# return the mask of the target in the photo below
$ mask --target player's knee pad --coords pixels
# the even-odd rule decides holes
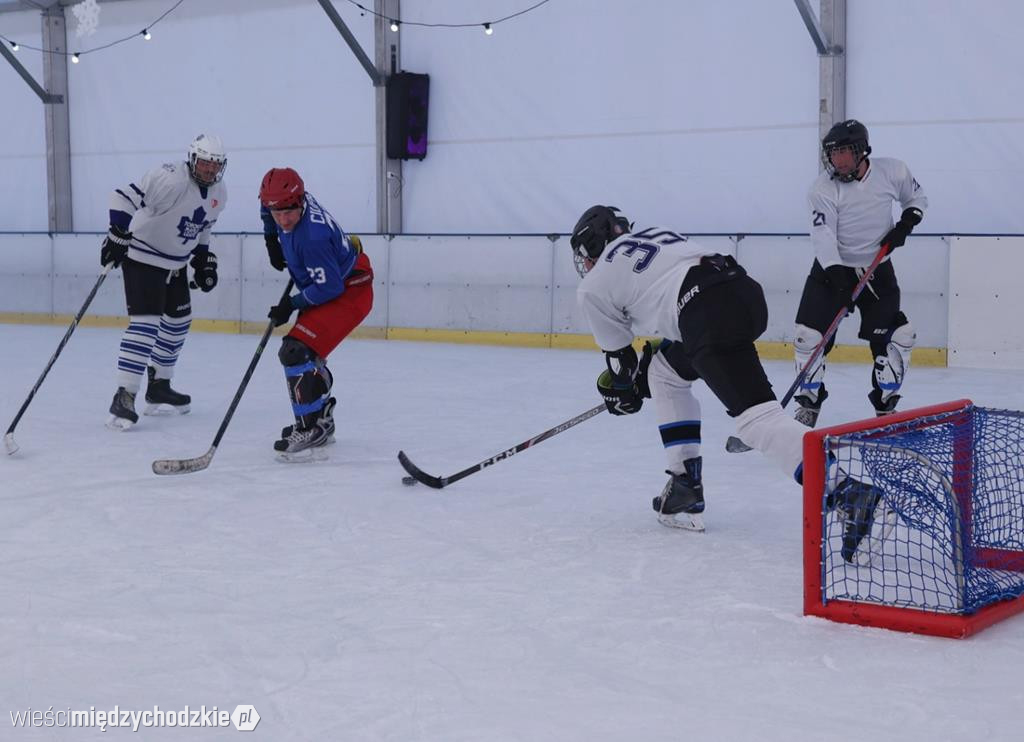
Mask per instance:
[[[300,365],[304,363],[312,361],[317,358],[316,353],[310,348],[300,341],[287,335],[282,341],[278,356],[281,363],[286,367]]]
[[[880,391],[879,398],[882,403],[899,392],[909,365],[912,348],[916,345],[916,332],[908,320],[891,331],[888,340],[882,348],[873,344],[872,349],[874,353],[873,386]]]
[[[798,373],[804,368],[823,339],[823,335],[813,328],[797,323],[795,327],[794,345],[796,369]],[[797,391],[797,395],[806,397],[812,402],[816,400],[821,390],[825,373],[825,355],[821,353],[810,368],[808,368],[800,387]]]
[[[290,337],[285,337],[278,356],[283,365],[295,416],[306,424],[316,419],[322,409],[329,395],[332,378],[323,360],[311,349],[300,341]]]

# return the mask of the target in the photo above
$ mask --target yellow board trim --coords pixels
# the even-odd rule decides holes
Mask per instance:
[[[358,327],[350,337],[361,339],[376,339],[522,347],[586,350],[599,350],[591,335],[560,333],[532,333],[415,328]],[[235,334],[261,334],[266,328],[266,322],[242,322],[231,320],[194,319],[191,328],[200,332]],[[74,315],[54,315],[38,313],[0,313],[0,324],[69,325]],[[865,344],[835,346],[828,355],[829,362],[869,364],[873,361],[869,347]],[[947,348],[914,348],[912,364],[916,366],[947,367]],[[794,360],[792,343],[778,342],[756,342],[756,347],[761,358],[765,360]],[[125,328],[128,323],[128,317],[85,316],[79,324],[84,327],[104,327]],[[284,334],[290,326],[275,329],[274,335]]]

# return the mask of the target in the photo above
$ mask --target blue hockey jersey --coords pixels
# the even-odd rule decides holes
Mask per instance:
[[[311,194],[306,192],[304,214],[291,232],[285,232],[279,228],[266,208],[261,208],[261,216],[265,225],[265,231],[272,229],[277,231],[289,272],[300,292],[292,297],[292,303],[297,308],[323,304],[341,295],[345,289],[345,281],[353,270],[357,255],[346,235],[333,218],[316,200]]]

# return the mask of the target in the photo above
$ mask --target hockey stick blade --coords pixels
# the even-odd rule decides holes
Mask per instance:
[[[9,432],[4,437],[4,445],[8,455],[12,455],[19,450],[19,446],[15,441],[13,433]]]
[[[404,451],[399,451],[398,456],[399,461],[402,466],[413,479],[434,489],[443,489],[448,483],[448,479],[427,474],[414,464],[411,461]]]
[[[173,459],[157,460],[152,463],[152,470],[155,475],[172,475],[192,473],[204,470],[209,466],[213,458],[216,447],[214,446],[209,449],[207,453],[199,457],[188,459]]]

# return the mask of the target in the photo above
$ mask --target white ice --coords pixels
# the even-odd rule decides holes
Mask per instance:
[[[257,344],[256,336],[191,335],[173,385],[193,396],[191,415],[147,418],[126,434],[105,429],[119,331],[78,329],[16,430],[20,451],[0,461],[2,530],[0,537],[0,697],[4,715],[24,709],[172,709],[253,704],[261,716],[254,740],[524,740],[1020,740],[1024,718],[1024,616],[1010,619],[962,642],[843,625],[802,616],[801,491],[758,454],[725,454],[730,419],[702,385],[707,532],[701,535],[659,527],[649,502],[666,480],[653,404],[629,418],[597,417],[441,491],[403,485],[395,453],[402,448],[428,473],[450,475],[600,403],[593,383],[603,364],[599,353],[349,340],[331,358],[339,400],[337,442],[321,464],[289,465],[274,461],[271,442],[291,417],[273,338],[208,471],[160,478],[149,471],[152,460],[205,453]],[[912,367],[903,408],[966,397],[987,406],[1024,409],[1020,373]],[[8,425],[56,346],[65,328],[0,325],[0,415]],[[868,417],[868,367],[833,364],[827,372],[831,395],[820,424]],[[112,739],[126,730],[25,729],[0,733],[2,739]],[[234,730],[146,730],[140,739],[234,739]],[[793,379],[791,363],[766,363],[780,395]]]

